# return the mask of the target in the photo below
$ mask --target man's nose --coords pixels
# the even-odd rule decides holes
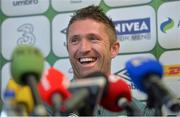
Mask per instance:
[[[91,50],[91,43],[86,39],[82,39],[80,46],[80,51],[83,52],[87,52]]]

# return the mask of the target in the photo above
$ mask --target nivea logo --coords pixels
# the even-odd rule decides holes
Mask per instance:
[[[126,20],[120,21],[114,21],[115,26],[117,34],[118,35],[134,34],[147,33],[149,33],[151,31],[150,26],[150,18],[143,18],[141,19]]]
[[[169,18],[165,21],[161,23],[163,24],[160,25],[160,30],[165,33],[167,33],[168,30],[174,27],[174,22],[171,18],[167,17]]]

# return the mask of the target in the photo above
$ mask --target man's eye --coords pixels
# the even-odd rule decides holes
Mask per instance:
[[[93,36],[89,37],[90,40],[94,42],[98,41],[100,39],[96,38],[98,37]]]
[[[79,38],[72,38],[71,40],[70,38],[70,43],[73,44],[77,44],[79,42]]]

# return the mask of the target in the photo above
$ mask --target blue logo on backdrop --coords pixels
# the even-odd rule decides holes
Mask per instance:
[[[116,27],[117,35],[122,35],[133,34],[148,33],[151,31],[150,24],[150,18],[143,18],[141,19],[126,20],[122,21],[114,21],[115,27]]]
[[[163,33],[167,33],[168,30],[174,27],[174,22],[169,16],[168,19],[165,21],[160,25],[160,29]]]
[[[60,31],[60,32],[64,34],[68,33],[67,32],[67,28],[65,28]]]
[[[128,84],[131,89],[136,89],[136,88],[134,84],[129,76],[129,74],[128,74],[126,69],[124,68],[125,69],[121,69],[113,74],[118,75],[122,78],[129,82]]]

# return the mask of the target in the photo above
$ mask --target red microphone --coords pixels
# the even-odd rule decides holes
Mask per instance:
[[[103,97],[100,104],[106,109],[111,111],[114,112],[119,112],[123,110],[123,108],[121,104],[121,101],[125,101],[126,99],[126,102],[130,103],[132,99],[131,94],[130,88],[129,87],[127,83],[121,79],[117,79],[113,78],[111,78],[115,76],[111,76],[108,80],[109,80],[107,88],[107,91]]]
[[[70,98],[71,97],[71,93],[68,91],[67,87],[69,86],[70,82],[65,76],[64,74],[52,67],[48,70],[47,74],[46,72],[45,74],[41,80],[38,84],[38,89],[39,93],[43,100],[44,101],[48,103],[48,104],[53,106],[56,112],[58,111],[58,115],[59,115],[61,103],[61,101],[64,101]]]
[[[125,110],[126,111],[128,116],[142,116],[142,112],[137,108],[133,106],[131,102],[132,100],[131,91],[127,83],[122,79],[113,75],[111,75],[108,79],[107,91],[105,92],[100,103],[100,105],[101,105],[106,109],[113,112],[119,112],[123,110]]]

